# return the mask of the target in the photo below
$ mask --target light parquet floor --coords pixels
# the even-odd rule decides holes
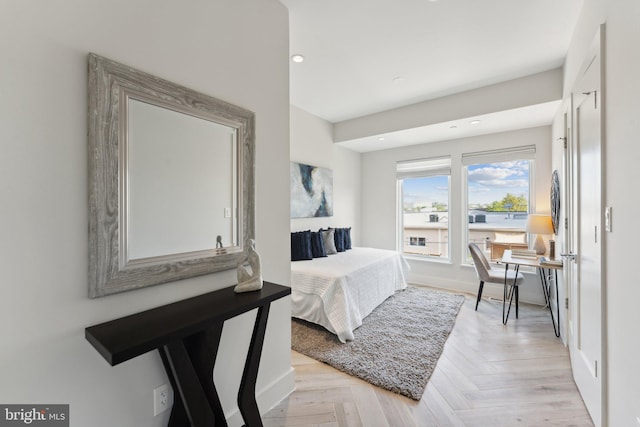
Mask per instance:
[[[518,320],[513,311],[506,327],[501,324],[502,301],[481,300],[478,312],[474,311],[475,297],[467,295],[441,357],[420,401],[415,401],[379,388],[296,352],[291,353],[296,376],[296,390],[287,398],[263,417],[265,427],[305,426],[422,427],[494,427],[532,426],[594,427],[572,378],[568,351],[554,335],[548,309],[521,303]]]

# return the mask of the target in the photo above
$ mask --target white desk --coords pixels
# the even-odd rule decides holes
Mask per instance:
[[[507,280],[507,273],[509,265],[513,265],[517,276],[520,266],[527,266],[536,268],[539,274],[546,304],[549,308],[556,338],[560,336],[560,312],[558,296],[558,288],[557,271],[563,269],[563,265],[542,263],[540,261],[540,257],[522,257],[512,256],[511,250],[506,250],[499,262],[505,264],[505,280],[503,304],[503,324],[507,323],[512,302],[515,293],[516,305],[516,319],[518,316],[518,287],[514,286],[515,282],[511,285],[510,293],[508,290],[509,284]],[[554,318],[550,297],[550,285],[548,277],[553,269],[556,295],[556,317]],[[505,314],[506,299],[509,299],[509,305]],[[551,261],[560,261],[558,258]]]

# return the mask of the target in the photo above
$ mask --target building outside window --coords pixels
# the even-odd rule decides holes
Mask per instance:
[[[449,240],[449,223],[450,187],[451,162],[449,157],[397,162],[398,202],[398,247],[403,253],[432,259],[450,260]]]
[[[466,180],[466,219],[467,227],[465,248],[471,243],[476,243],[485,253],[489,259],[500,259],[505,249],[524,249],[528,247],[525,227],[531,204],[535,145],[517,148],[478,153],[463,154],[464,173]],[[467,262],[472,261],[467,250]]]

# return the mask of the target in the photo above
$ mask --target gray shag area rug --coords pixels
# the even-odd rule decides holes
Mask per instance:
[[[362,325],[354,331],[355,339],[345,344],[341,343],[336,336],[320,326],[297,319],[292,319],[292,349],[327,364],[379,387],[419,400],[443,350],[444,345],[454,325],[456,317],[464,300],[464,296],[435,291],[428,289],[409,287],[390,297],[365,318]]]

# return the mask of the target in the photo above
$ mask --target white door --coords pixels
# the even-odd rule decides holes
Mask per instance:
[[[569,140],[568,153],[571,184],[567,211],[569,223],[568,232],[568,249],[576,255],[566,263],[570,287],[571,317],[569,342],[574,379],[596,427],[603,427],[603,330],[603,306],[602,211],[602,109],[600,32],[599,33],[573,90],[573,108],[574,138]]]

